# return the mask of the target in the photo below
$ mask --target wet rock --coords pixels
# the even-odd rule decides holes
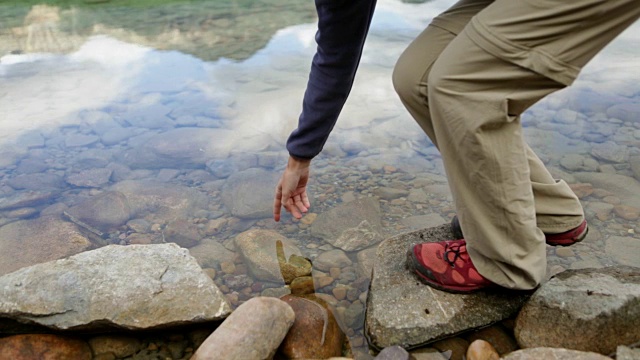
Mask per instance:
[[[92,360],[92,353],[90,347],[86,342],[79,339],[69,337],[50,334],[27,334],[10,336],[0,339],[0,359],[23,360],[31,360],[35,359],[48,360],[60,360],[64,359],[85,360]]]
[[[136,338],[132,337],[113,335],[104,335],[95,337],[88,340],[89,345],[95,355],[111,353],[117,358],[124,358],[134,354],[142,348],[142,342]]]
[[[96,196],[92,197],[77,205],[70,208],[67,213],[76,219],[91,226],[103,231],[109,231],[125,224],[132,217],[132,212],[129,203],[124,194],[113,191],[108,191]]]
[[[399,346],[391,346],[383,349],[375,358],[375,360],[411,360],[412,358],[410,354],[406,350]]]
[[[291,291],[291,294],[298,296],[313,294],[315,291],[315,283],[313,277],[309,276],[303,276],[301,277],[297,277],[291,281],[290,287]]]
[[[232,174],[227,180],[222,190],[222,198],[225,205],[231,212],[234,216],[246,219],[254,219],[271,217],[273,209],[273,192],[279,178],[278,174],[255,168],[254,168]]]
[[[364,319],[364,306],[361,302],[356,300],[352,304],[348,306],[344,313],[344,322],[347,327],[353,329],[358,329],[362,328]]]
[[[69,148],[89,146],[99,141],[99,137],[92,135],[76,134],[72,134],[68,135],[65,139],[65,146]]]
[[[473,342],[476,340],[483,340],[491,344],[497,353],[502,356],[518,349],[518,346],[514,338],[510,335],[500,326],[495,325],[477,331],[472,333],[468,336],[468,341]]]
[[[20,174],[29,174],[46,172],[49,168],[48,164],[41,160],[31,159],[24,159],[20,161],[20,162],[17,168],[16,167],[16,172]]]
[[[272,358],[278,347],[293,324],[295,319],[295,313],[287,303],[278,299],[266,297],[257,297],[249,300],[238,307],[204,342],[198,349],[191,360],[220,359],[240,359],[255,360]]]
[[[331,241],[327,240],[329,242],[334,246],[346,251],[357,251],[369,247],[378,243],[382,240],[382,236],[378,231],[378,229],[371,225],[367,220],[363,220],[357,227],[344,230],[337,239]]]
[[[616,205],[613,210],[617,216],[618,216],[626,220],[637,220],[640,215],[640,209],[636,207],[633,207],[625,205]]]
[[[33,174],[25,174],[19,175],[7,181],[7,185],[8,185],[17,190],[25,189],[35,191],[58,190],[65,187],[64,181],[62,177],[58,175],[49,173],[35,173]]]
[[[617,163],[623,163],[628,161],[629,153],[629,148],[625,145],[619,145],[611,141],[598,144],[593,144],[592,147],[591,154],[598,159],[612,162]]]
[[[640,104],[636,103],[632,103],[626,102],[620,101],[622,102],[613,102],[609,104],[615,104],[607,109],[606,113],[609,117],[619,119],[623,121],[634,122],[632,123],[638,122],[638,119],[640,119]]]
[[[335,250],[330,250],[319,255],[314,261],[314,267],[322,271],[328,271],[332,268],[340,268],[351,265],[352,262],[347,256],[344,252],[338,249],[333,249]]]
[[[357,272],[360,277],[370,278],[372,269],[376,260],[376,253],[377,247],[373,247],[368,249],[363,250],[357,253]]]
[[[275,282],[284,282],[280,269],[278,259],[276,252],[276,242],[282,241],[285,257],[289,258],[293,254],[300,256],[303,254],[292,241],[276,232],[271,230],[248,230],[236,236],[235,241],[236,248],[241,255],[250,272],[255,278],[266,281]],[[301,276],[305,276],[307,269],[301,269]]]
[[[640,348],[632,348],[625,346],[621,346],[623,345],[617,347],[616,354],[616,360],[635,360],[640,359]]]
[[[80,173],[74,174],[67,177],[66,182],[72,185],[80,187],[90,187],[99,188],[103,186],[109,182],[112,174],[113,170],[105,168],[100,169],[93,169],[81,171]]]
[[[205,239],[196,246],[190,248],[189,251],[197,260],[202,267],[215,268],[219,268],[221,263],[234,258],[235,253],[225,248],[222,244],[215,240],[211,239]]]
[[[436,342],[430,345],[442,352],[450,352],[450,360],[465,360],[464,358],[467,352],[469,346],[469,342],[463,338],[457,337],[453,337],[445,339]]]
[[[593,211],[598,219],[602,221],[607,221],[610,217],[610,215],[613,210],[614,206],[610,204],[598,202],[590,202],[586,207],[589,211]]]
[[[2,257],[0,264],[0,275],[14,271],[20,268],[73,255],[89,249],[92,245],[86,236],[82,234],[79,228],[74,224],[60,220],[57,216],[46,216],[31,220],[17,221],[0,227],[0,253]]]
[[[4,197],[0,198],[0,211],[4,210],[8,210],[17,208],[35,206],[40,205],[53,197],[54,194],[50,192],[28,191],[21,191],[8,197]]]
[[[346,251],[353,251],[363,249],[372,245],[381,238],[377,238],[373,236],[374,234],[383,235],[383,230],[381,222],[381,213],[378,198],[368,197],[341,204],[330,210],[320,214],[316,220],[311,226],[310,230],[312,235],[322,238],[334,246],[339,247]],[[374,241],[374,243],[367,244],[368,241]],[[353,238],[353,242],[349,240]],[[346,232],[343,237],[340,237]]]
[[[14,219],[25,219],[33,217],[39,213],[39,210],[35,208],[21,208],[9,211],[4,214],[7,218]]]
[[[484,326],[507,318],[515,314],[530,295],[526,293],[503,290],[484,291],[471,294],[451,294],[428,287],[417,280],[413,274],[405,268],[406,253],[411,243],[429,241],[440,241],[450,239],[452,235],[449,223],[435,228],[427,229],[401,234],[386,240],[378,246],[378,258],[374,267],[373,276],[367,301],[366,320],[366,328],[372,345],[381,348],[393,345],[397,345],[414,347],[432,341],[451,336],[464,331]]]
[[[608,354],[614,352],[618,344],[630,344],[640,338],[640,329],[637,325],[640,321],[640,268],[617,266],[603,269],[569,270],[559,274],[541,286],[522,309],[517,318],[515,330],[515,337],[522,348],[536,347],[557,347]],[[580,335],[576,336],[575,329],[580,329]]]
[[[313,296],[303,297],[299,297],[291,295],[285,295],[280,299],[290,305],[295,313],[295,322],[282,342],[278,350],[278,353],[290,359],[324,359],[336,356],[340,356],[342,351],[342,346],[346,338],[339,326],[334,316],[327,303]]]
[[[619,264],[637,267],[640,267],[640,249],[640,239],[620,236],[611,236],[605,240],[605,251],[608,256]]]
[[[196,225],[184,219],[177,219],[168,223],[164,231],[166,242],[173,242],[183,247],[189,248],[198,244],[201,239],[201,236]]]
[[[447,222],[443,217],[436,213],[430,213],[432,214],[413,216],[406,218],[404,218],[400,221],[405,225],[414,229],[420,229],[434,227],[441,225]]]
[[[411,351],[410,353],[415,360],[450,360],[450,352],[442,353],[438,350],[434,348],[421,348]]]
[[[640,156],[636,155],[630,157],[629,161],[631,169],[636,180],[640,180]]]
[[[209,198],[196,190],[188,187],[152,181],[126,180],[112,186],[111,190],[120,192],[124,194],[131,209],[132,215],[139,214],[149,211],[153,213],[156,218],[170,221],[177,218],[186,218],[196,211],[207,207]]]
[[[590,183],[595,187],[604,189],[610,191],[620,198],[623,204],[636,207],[640,207],[640,182],[632,177],[616,174],[588,172],[574,174],[581,182]]]
[[[403,189],[399,189],[387,187],[381,187],[374,190],[373,193],[380,198],[386,200],[390,200],[397,199],[403,197],[405,197],[409,195],[409,191]]]
[[[122,246],[112,245],[86,252],[64,259],[36,265],[0,277],[0,316],[15,319],[24,323],[34,323],[57,329],[104,329],[112,326],[127,329],[150,329],[196,322],[218,320],[228,315],[231,310],[220,291],[186,250],[174,244],[138,245]]]
[[[291,254],[287,260],[282,241],[276,241],[276,253],[278,261],[278,265],[282,276],[286,284],[292,284],[295,279],[306,278],[312,273],[312,264],[308,259],[296,254]],[[314,283],[311,278],[311,283]],[[292,294],[294,292],[292,287]]]
[[[543,359],[566,360],[611,360],[611,358],[597,353],[558,348],[542,347],[537,348],[523,349],[511,353],[501,359],[504,360],[536,360]]]
[[[470,345],[466,353],[466,360],[499,360],[500,356],[494,348],[489,342],[482,340],[474,340]]]
[[[592,185],[588,183],[574,183],[569,185],[569,186],[579,199],[582,199],[591,195],[594,191],[594,189]]]
[[[213,158],[225,157],[231,149],[233,141],[233,132],[225,129],[217,129],[184,127],[167,131],[150,137],[131,150],[125,153],[122,162],[133,168],[157,169],[164,168],[180,168],[201,166]]]
[[[560,161],[560,165],[564,168],[570,171],[597,171],[598,167],[598,162],[592,158],[588,158],[578,154],[568,154],[564,155]]]
[[[131,107],[123,116],[125,121],[131,126],[135,127],[151,129],[164,129],[173,127],[173,121],[166,115],[171,112],[171,108],[165,105],[156,102],[152,99],[146,98],[141,103]]]

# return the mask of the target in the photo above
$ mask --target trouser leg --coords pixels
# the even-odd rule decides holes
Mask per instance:
[[[472,17],[494,1],[492,0],[464,0],[457,3],[434,20],[432,25],[426,28],[409,46],[400,57],[394,70],[393,81],[396,90],[401,100],[408,111],[429,137],[437,148],[438,140],[434,132],[429,107],[427,81],[432,66],[440,54],[464,27]],[[582,207],[579,201],[566,182],[554,180],[536,154],[527,146],[527,158],[529,163],[536,210],[537,224],[545,233],[557,233],[569,230],[579,225],[584,219]]]
[[[524,0],[497,0],[474,17],[464,31],[454,38],[432,66],[427,83],[427,92],[433,132],[442,156],[472,261],[480,273],[492,281],[509,288],[528,289],[537,286],[544,276],[546,268],[544,234],[538,226],[534,196],[534,180],[551,181],[550,177],[536,168],[542,166],[524,142],[519,116],[527,108],[546,95],[572,83],[581,67],[617,34],[637,19],[640,5],[636,0],[604,1],[598,0],[528,2]],[[561,201],[554,195],[548,213],[553,214]]]

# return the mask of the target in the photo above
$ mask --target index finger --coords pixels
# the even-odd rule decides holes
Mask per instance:
[[[282,203],[281,200],[282,192],[280,186],[278,186],[276,190],[276,194],[275,194],[273,210],[274,219],[277,223],[280,220]]]

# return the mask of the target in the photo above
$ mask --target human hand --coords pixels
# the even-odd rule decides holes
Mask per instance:
[[[292,214],[295,218],[300,219],[304,213],[308,211],[310,204],[306,191],[306,187],[309,177],[310,159],[301,159],[290,156],[287,166],[276,188],[273,212],[275,221],[280,221],[281,209],[283,206],[287,212]]]

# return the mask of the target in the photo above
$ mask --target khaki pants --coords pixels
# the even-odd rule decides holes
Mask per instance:
[[[508,288],[529,289],[536,287],[544,278],[546,270],[545,233],[560,233],[576,227],[583,221],[584,215],[579,200],[564,181],[556,181],[523,139],[520,116],[526,109],[545,96],[572,83],[583,66],[602,48],[640,16],[640,0],[462,0],[433,20],[427,29],[415,39],[399,59],[393,75],[394,85],[403,103],[441,153],[470,257],[480,273],[491,281]]]

